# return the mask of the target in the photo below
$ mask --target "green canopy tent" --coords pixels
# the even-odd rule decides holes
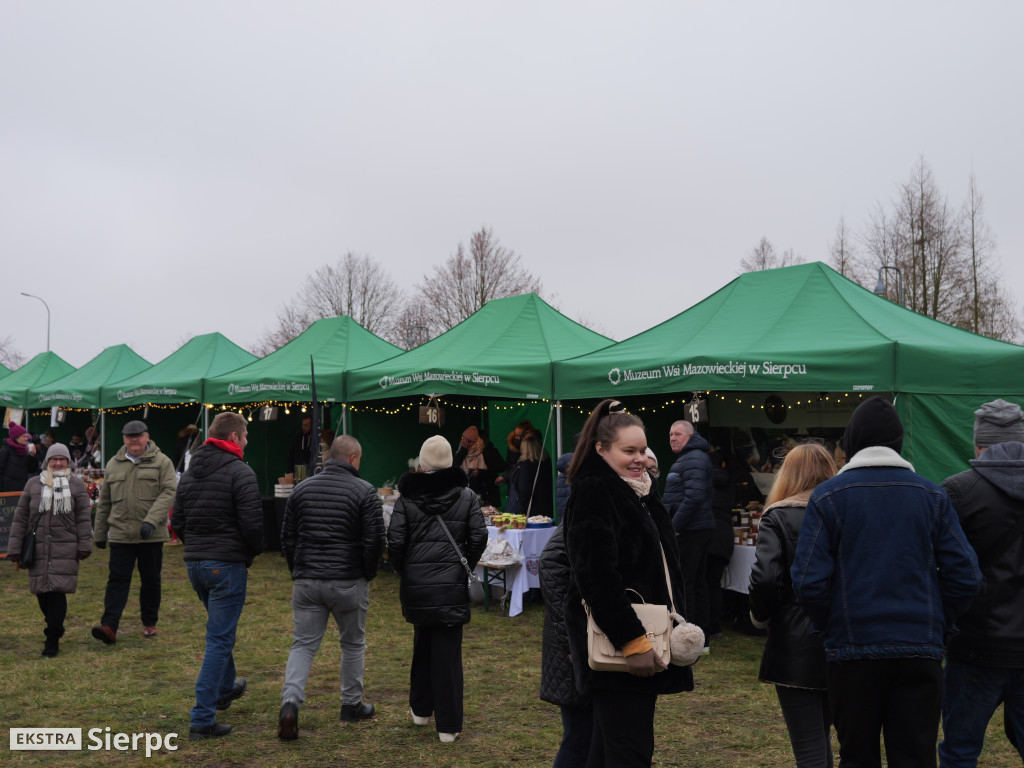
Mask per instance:
[[[101,407],[106,409],[123,408],[151,404],[176,404],[203,401],[203,380],[236,369],[257,359],[254,355],[241,348],[221,334],[215,332],[194,337],[180,348],[159,362],[127,378],[103,385],[101,389]]]
[[[32,406],[31,391],[35,388],[45,385],[72,372],[76,369],[50,350],[39,354],[19,368],[0,379],[0,404],[8,408],[28,408]]]
[[[310,358],[314,361],[318,399],[323,402],[344,402],[343,375],[345,371],[365,366],[401,354],[402,350],[368,331],[347,316],[320,319],[286,345],[262,358],[228,373],[208,378],[205,383],[205,400],[210,403],[260,403],[311,402]]]
[[[409,425],[398,434],[385,426],[400,412],[407,412],[426,395],[445,395],[449,403],[455,427],[460,431],[471,422],[472,412],[484,407],[484,428],[491,432],[493,442],[504,455],[503,434],[523,418],[532,418],[541,431],[552,410],[546,402],[553,399],[552,362],[607,346],[611,340],[586,328],[558,312],[534,293],[493,300],[461,323],[440,336],[404,354],[346,373],[346,400],[358,404],[355,418],[362,418],[359,439],[380,440],[380,435],[388,435],[406,457],[414,457],[425,438],[438,432],[438,424]],[[391,400],[389,404],[377,409],[370,401]],[[393,465],[389,474],[396,475],[406,466]],[[371,421],[368,416],[375,413],[382,417]],[[560,417],[555,430],[560,430]]]
[[[11,373],[12,371],[0,362],[0,379],[2,379]]]
[[[250,404],[256,406],[276,406],[288,409],[289,404],[310,403],[312,399],[310,361],[312,357],[315,367],[317,398],[322,403],[344,403],[343,375],[345,371],[363,366],[401,354],[402,350],[366,330],[347,315],[319,320],[286,345],[262,358],[240,368],[205,380],[205,401],[211,404]],[[262,453],[264,467],[291,471],[285,466],[288,445],[295,427],[291,421],[282,420],[271,426],[269,422],[261,432],[262,440],[252,447],[252,453]],[[325,416],[324,427],[333,428],[335,424]],[[263,483],[269,487],[273,481],[264,477]],[[275,469],[271,474],[276,477],[279,472]]]
[[[100,389],[108,383],[120,381],[150,367],[150,363],[123,343],[105,349],[83,366],[67,375],[46,384],[32,387],[31,396],[33,407],[43,407],[62,406],[81,409],[100,409]]]
[[[31,388],[30,397],[35,408],[45,408],[60,407],[72,409],[96,410],[100,409],[100,391],[104,384],[123,379],[151,366],[151,364],[125,345],[121,344],[106,348],[82,367],[60,378],[41,386]],[[91,422],[72,423],[76,420],[70,417],[71,427],[83,428]],[[107,455],[101,439],[101,457]],[[66,429],[70,424],[64,423]]]
[[[981,403],[999,397],[1024,403],[1024,347],[979,336],[935,321],[875,295],[820,262],[744,274],[693,307],[655,327],[619,343],[587,355],[555,363],[555,396],[561,399],[685,394],[679,406],[695,392],[766,393],[772,401],[747,403],[759,418],[764,407],[776,408],[783,424],[794,408],[820,407],[830,393],[842,393],[851,403],[868,394],[892,395],[906,431],[903,455],[924,475],[937,480],[962,469],[973,454],[970,448],[973,412]],[[708,414],[713,425],[716,401],[712,395]]]
[[[253,361],[256,357],[217,332],[194,337],[177,350],[159,362],[126,378],[101,385],[100,406],[103,411],[101,427],[105,435],[111,411],[118,417],[113,429],[118,430],[121,423],[140,416],[128,412],[144,408],[144,418],[155,442],[173,458],[175,453],[169,449],[177,440],[181,407],[190,404],[196,404],[200,406],[195,416],[190,416],[188,421],[193,422],[206,413],[203,403],[203,379],[240,367]],[[151,406],[156,407],[160,414],[147,414]]]

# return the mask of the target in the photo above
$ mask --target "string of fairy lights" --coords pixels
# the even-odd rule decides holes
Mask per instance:
[[[634,404],[629,410],[638,413],[655,413],[682,408],[697,399],[737,406],[748,406],[752,410],[764,410],[782,406],[788,410],[816,408],[823,405],[848,406],[852,400],[863,399],[864,393],[856,392],[784,393],[798,399],[780,402],[776,405],[766,405],[764,393],[698,391],[668,398],[659,403]],[[433,403],[445,408],[465,412],[504,412],[519,411],[532,405],[543,404],[581,415],[589,414],[593,406],[590,401],[559,402],[544,398],[521,400],[494,400],[476,403],[422,395],[397,404],[375,405],[373,401],[356,403],[328,403],[332,405],[346,406],[351,414],[362,413],[393,416],[412,412],[422,406]],[[289,416],[292,411],[305,414],[312,406],[311,402],[266,400],[241,404],[204,404],[211,412],[235,411],[252,421],[261,408],[276,407]],[[106,409],[107,415],[121,415],[134,414],[148,409],[169,410],[198,403],[143,403],[130,406]],[[60,406],[61,410],[72,412],[95,412],[95,409]],[[33,415],[41,416],[49,413],[49,409],[32,410]],[[769,393],[774,397],[778,397],[778,393]]]

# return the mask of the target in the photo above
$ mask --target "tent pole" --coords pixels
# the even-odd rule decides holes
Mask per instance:
[[[562,455],[563,451],[563,432],[561,401],[554,401],[554,406],[556,409],[556,457]]]
[[[105,410],[101,409],[100,412],[100,450],[101,456],[100,463],[102,467],[106,467],[105,454]]]
[[[204,432],[204,440],[208,438],[209,428],[209,407],[204,404],[203,410]]]
[[[342,434],[347,435],[348,433],[348,413],[347,404],[343,402],[342,407]]]

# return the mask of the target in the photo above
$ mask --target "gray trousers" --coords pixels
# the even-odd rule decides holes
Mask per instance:
[[[305,699],[305,689],[311,667],[326,629],[329,614],[333,615],[339,630],[342,655],[340,670],[342,703],[350,705],[358,705],[362,701],[365,647],[365,626],[368,604],[369,585],[365,579],[349,580],[333,580],[299,579],[294,582],[292,599],[294,630],[294,639],[287,663],[282,691],[282,703],[291,701],[301,706]]]

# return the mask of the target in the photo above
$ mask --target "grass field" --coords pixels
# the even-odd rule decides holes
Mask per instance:
[[[34,597],[27,592],[27,574],[0,560],[0,603],[2,607],[0,712],[5,727],[77,727],[87,730],[99,727],[99,733],[178,733],[177,751],[160,751],[147,759],[142,743],[139,751],[11,752],[4,742],[1,764],[8,766],[130,765],[233,768],[329,766],[382,766],[496,768],[550,766],[562,732],[557,708],[538,700],[543,609],[539,601],[528,604],[524,613],[512,619],[476,606],[464,640],[466,694],[464,734],[454,745],[440,745],[433,728],[414,728],[407,714],[408,668],[413,633],[400,614],[397,576],[383,572],[371,585],[364,697],[378,707],[372,722],[340,724],[337,629],[330,625],[310,678],[297,742],[283,743],[276,736],[280,689],[291,640],[290,579],[283,561],[275,552],[258,557],[250,572],[248,600],[239,627],[236,658],[239,674],[248,678],[248,693],[219,718],[235,729],[227,739],[190,743],[186,735],[195,679],[203,655],[205,614],[187,580],[179,546],[165,549],[163,602],[157,640],[142,639],[135,584],[115,647],[104,646],[89,635],[102,612],[107,556],[102,550],[83,562],[78,594],[69,596],[68,630],[56,659],[41,659],[43,621]],[[756,681],[761,639],[729,633],[695,668],[696,691],[660,699],[656,721],[656,766],[760,767],[792,765],[791,751],[773,688]],[[981,766],[1020,766],[1020,760],[1001,734],[1001,713],[991,727]]]

